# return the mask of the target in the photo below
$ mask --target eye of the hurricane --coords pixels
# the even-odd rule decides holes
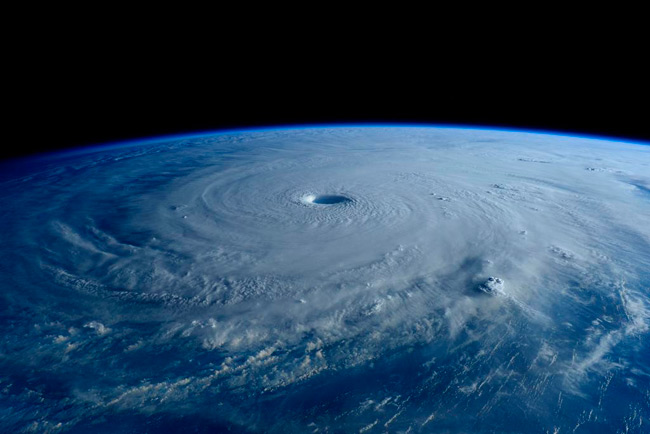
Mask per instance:
[[[317,204],[322,205],[331,205],[349,202],[352,200],[344,195],[326,194],[328,195],[308,195],[303,197],[303,201],[307,203]]]

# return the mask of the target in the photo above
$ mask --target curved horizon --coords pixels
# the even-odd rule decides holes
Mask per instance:
[[[79,145],[1,158],[0,161],[19,160],[43,157],[69,156],[71,154],[84,154],[90,152],[99,152],[116,148],[142,145],[168,141],[190,139],[220,135],[240,133],[250,133],[274,131],[284,131],[308,129],[347,128],[416,128],[453,129],[520,133],[616,142],[628,144],[650,146],[650,140],[635,139],[630,137],[603,135],[599,134],[575,132],[566,132],[552,129],[517,127],[506,127],[478,124],[432,123],[408,122],[349,122],[351,123],[339,122],[335,123],[317,123],[264,125],[245,127],[222,128],[138,137],[130,139],[92,143],[83,145]]]

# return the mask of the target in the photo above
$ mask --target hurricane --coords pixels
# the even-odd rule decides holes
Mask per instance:
[[[0,177],[0,255],[0,430],[6,432],[230,432],[315,433],[582,432],[647,433],[650,416],[650,145],[609,139],[475,128],[379,125],[306,127],[216,132],[41,155],[2,167]]]

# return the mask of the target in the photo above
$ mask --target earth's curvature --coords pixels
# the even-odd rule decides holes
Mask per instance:
[[[221,133],[33,158],[0,174],[0,333],[0,432],[411,432],[533,432],[537,433],[648,432],[650,417],[650,147],[640,144],[543,134],[472,129],[385,126],[280,129]]]

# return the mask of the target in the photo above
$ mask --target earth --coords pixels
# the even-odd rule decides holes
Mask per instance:
[[[614,140],[486,129],[399,126],[332,126],[226,132],[152,140],[37,156],[4,165],[0,177],[1,226],[0,267],[0,432],[199,432],[422,433],[427,432],[648,433],[650,415],[650,146]]]

